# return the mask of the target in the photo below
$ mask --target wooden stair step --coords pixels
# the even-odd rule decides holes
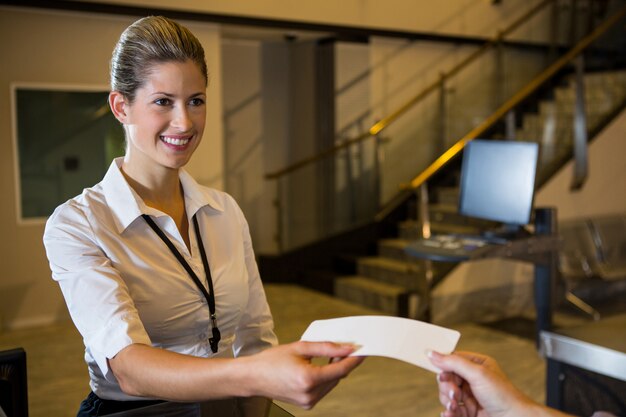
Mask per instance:
[[[417,311],[417,305],[419,298],[418,294],[408,291],[403,287],[374,280],[360,276],[347,276],[338,278],[335,282],[335,296],[347,301],[351,302],[377,310],[387,314],[404,317],[409,317],[410,311]]]

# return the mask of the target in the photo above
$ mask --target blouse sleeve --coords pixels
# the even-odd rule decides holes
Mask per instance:
[[[272,317],[260,277],[253,250],[252,243],[247,222],[239,207],[235,204],[240,217],[242,228],[242,237],[244,248],[245,261],[248,277],[249,294],[247,307],[242,316],[236,331],[236,335],[235,342],[233,347],[235,356],[240,356],[251,355],[278,344],[277,338],[274,332],[274,326]]]
[[[71,316],[84,341],[86,347],[95,360],[106,379],[114,382],[115,378],[109,367],[107,361],[128,345],[135,343],[152,344],[139,317],[126,285],[101,248],[85,214],[79,207],[67,203],[57,209],[47,222],[43,239],[53,278],[59,284]]]

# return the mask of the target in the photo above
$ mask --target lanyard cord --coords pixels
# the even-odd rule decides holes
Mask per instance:
[[[208,304],[210,313],[210,317],[212,325],[212,337],[208,340],[213,353],[218,352],[218,344],[221,338],[221,334],[217,325],[216,318],[215,299],[211,273],[201,236],[197,219],[195,215],[193,216],[194,228],[198,242],[199,248],[209,287],[209,293],[184,258],[165,234],[156,224],[149,215],[142,214],[142,216],[147,223],[168,247],[172,253],[187,272],[204,296]]]

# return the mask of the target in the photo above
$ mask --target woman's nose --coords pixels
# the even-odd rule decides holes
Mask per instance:
[[[188,110],[184,107],[179,108],[175,111],[175,115],[172,121],[172,125],[178,129],[182,132],[188,131],[192,127],[192,123]]]

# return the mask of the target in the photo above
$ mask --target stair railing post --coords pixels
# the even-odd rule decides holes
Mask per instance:
[[[503,41],[505,35],[500,31],[497,38],[498,41],[496,51],[496,89],[497,93],[496,96],[497,102],[495,107],[497,108],[503,104],[507,95],[505,70],[504,65],[506,61],[505,56],[505,49]],[[512,109],[506,113],[505,120],[505,140],[516,140],[516,119],[515,110]]]
[[[438,134],[439,138],[438,148],[436,151],[437,155],[439,155],[445,151],[446,147],[446,122],[447,116],[446,89],[446,77],[445,73],[441,72],[440,74],[439,89],[439,113]]]
[[[418,203],[418,219],[420,227],[421,237],[427,239],[431,237],[431,226],[429,208],[428,186],[424,181],[416,191]],[[420,295],[422,301],[422,305],[419,309],[422,313],[423,317],[417,317],[427,321],[430,321],[431,297],[431,292],[433,285],[434,274],[432,261],[428,259],[425,259],[421,262],[423,266],[425,284],[423,289],[424,293]]]
[[[548,62],[551,63],[555,61],[557,57],[557,50],[559,39],[559,35],[561,27],[561,20],[559,14],[559,2],[554,0],[550,9],[550,17],[551,23],[550,28],[550,43],[548,55]]]
[[[284,249],[283,224],[283,216],[282,189],[281,184],[282,178],[278,177],[275,181],[276,181],[276,196],[274,200],[274,204],[276,213],[276,232],[274,237],[279,253],[282,253]]]
[[[421,237],[426,239],[431,237],[431,226],[429,212],[429,203],[428,190],[427,183],[425,182],[417,189],[418,211],[417,216],[420,226]]]
[[[379,133],[375,135],[374,142],[374,185],[374,191],[377,199],[376,203],[376,207],[377,211],[380,208],[382,200],[381,170],[384,162],[384,150],[382,144],[386,139]]]
[[[505,63],[504,54],[504,45],[502,41],[503,37],[503,33],[499,30],[497,37],[497,43],[495,51],[496,56],[495,63],[495,68],[496,92],[495,96],[496,102],[495,108],[501,106],[504,101],[506,96],[504,69],[504,61]]]
[[[506,131],[505,136],[506,140],[514,141],[516,138],[516,116],[514,110],[510,110],[505,117],[505,127]]]
[[[578,26],[579,12],[579,4],[578,0],[571,0],[570,7],[571,7],[570,12],[570,44],[575,45],[578,38],[578,30],[579,24]]]
[[[584,56],[581,54],[576,57],[575,62],[576,71],[575,76],[575,102],[573,126],[573,136],[574,174],[570,189],[575,190],[580,189],[586,181],[588,168],[587,148],[588,144],[587,131],[587,125],[585,105],[584,68]]]
[[[345,164],[345,171],[347,192],[349,196],[349,202],[350,222],[354,222],[356,219],[356,211],[357,201],[356,203],[357,194],[355,188],[355,180],[353,176],[352,156],[352,152],[350,147],[343,150],[344,154]],[[358,158],[361,158],[360,154]]]

